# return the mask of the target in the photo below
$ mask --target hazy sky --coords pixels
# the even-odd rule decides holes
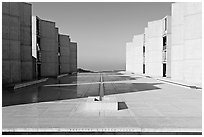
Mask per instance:
[[[105,3],[98,2],[94,3],[86,2],[85,3],[81,2],[76,3],[66,2],[53,3],[34,2],[32,5],[33,11],[33,15],[36,15],[43,19],[54,21],[59,29],[60,33],[70,35],[72,41],[76,41],[78,44],[78,67],[81,67],[85,69],[98,70],[106,70],[121,69],[125,69],[125,48],[126,42],[132,41],[133,35],[144,33],[144,29],[147,25],[147,22],[155,20],[160,19],[167,15],[171,15],[171,3],[164,2],[162,3],[157,2],[151,3],[147,2],[143,3],[138,2],[130,3],[121,2]]]

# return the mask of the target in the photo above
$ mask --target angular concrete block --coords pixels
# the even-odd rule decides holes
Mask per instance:
[[[184,29],[185,27],[184,32],[184,36],[185,40],[188,39],[186,40],[198,38],[202,38],[202,15],[201,13],[199,14],[192,15],[186,16],[184,18]]]
[[[183,49],[183,45],[172,45],[171,52],[171,57],[172,61],[179,60],[183,60],[183,56],[184,52],[183,54],[184,50]]]
[[[56,45],[56,43],[55,38],[50,38],[42,37],[40,41],[41,46],[41,50],[48,51],[55,51],[57,54],[58,50],[58,45]]]
[[[10,15],[16,16],[20,16],[20,9],[19,4],[21,3],[17,2],[11,2],[9,3],[10,5]]]
[[[11,60],[19,60],[20,62],[21,56],[21,52],[20,41],[13,40],[9,40],[9,45],[10,45],[9,49],[10,47],[10,51],[9,55]]]
[[[189,69],[184,69],[183,72],[184,77],[183,78],[184,81],[192,85],[197,85],[197,84],[201,86],[202,84],[202,59],[198,60],[186,60],[183,62],[184,66],[184,68],[188,68]]]
[[[11,82],[11,74],[10,73],[11,71],[10,68],[11,70],[10,65],[10,61],[8,60],[2,60],[2,84],[7,84]]]
[[[189,40],[185,40],[183,52],[184,52],[184,59],[186,60],[190,60],[194,59],[193,60],[197,59],[198,60],[202,60],[202,39],[191,39]]]
[[[21,31],[20,34],[21,44],[25,46],[26,46],[26,45],[31,47],[32,39],[32,37],[31,26],[21,26],[20,31]]]
[[[176,3],[173,3],[172,6],[172,11],[171,9],[172,15],[171,13],[172,17],[172,26],[177,25],[183,25],[184,17],[184,5],[183,4],[185,3],[181,3],[180,2]]]
[[[58,63],[42,63],[41,66],[41,75],[45,77],[50,76],[57,76],[58,74],[57,67],[58,69]]]
[[[60,48],[61,47],[65,46],[63,47],[65,47],[69,46],[70,40],[69,36],[67,35],[59,35]]]
[[[2,2],[2,13],[8,14],[10,13],[10,9],[9,6],[10,8],[10,3],[8,2]],[[2,14],[2,15],[3,15],[4,14]]]
[[[94,111],[117,111],[118,109],[118,103],[115,97],[103,97],[102,101],[96,101],[94,100],[99,100],[99,99],[98,95],[97,97],[89,97],[88,96],[87,101],[85,105],[85,110],[87,111],[91,111],[89,112]]]
[[[70,54],[71,50],[70,52],[70,47],[68,46],[66,47],[60,47],[60,54],[63,55],[69,56],[71,53]]]
[[[61,62],[60,72],[63,73],[69,73],[70,71],[70,64],[66,64],[64,63],[62,64]]]
[[[178,25],[176,26],[172,26],[172,45],[177,44],[183,44],[184,40],[184,26],[182,25]]]
[[[32,19],[32,5],[28,3],[19,3],[20,11],[20,15],[21,25],[27,26],[31,26],[31,21],[32,23],[31,19],[32,21],[31,17]]]
[[[55,32],[55,23],[53,22],[42,20],[40,22],[40,35],[44,37],[50,38],[54,38],[54,42],[55,40],[56,35]]]
[[[202,11],[202,3],[200,2],[185,2],[184,5],[184,15],[187,16],[187,15],[201,13]]]
[[[10,61],[11,72],[10,76],[11,74],[11,82],[14,83],[22,81],[21,80],[21,62],[19,61]]]
[[[61,64],[66,63],[71,63],[70,57],[68,56],[62,56],[64,55],[60,56],[60,62]]]
[[[183,68],[183,63],[182,62],[184,61],[172,61],[171,64],[171,76],[172,80],[183,80],[183,72],[184,66]]]
[[[2,38],[5,39],[9,39],[10,38],[9,35],[9,24],[10,20],[8,15],[6,15],[2,14]]]
[[[20,40],[20,21],[18,17],[10,17],[9,20],[9,35],[10,39],[15,40]]]
[[[9,41],[10,40],[2,39],[2,59],[5,60],[3,59],[8,60],[10,56],[9,57],[10,52]]]
[[[32,54],[31,51],[32,53],[31,49],[32,51],[31,46],[27,46],[21,45],[21,52],[20,50],[21,54],[21,61],[32,61]]]
[[[33,76],[31,75],[33,74],[32,69],[33,71],[32,65],[32,61],[25,61],[21,62],[21,80],[23,81],[32,80]]]
[[[45,61],[45,63],[49,62],[50,63],[58,63],[58,57],[56,52],[51,52],[47,51],[46,53],[46,51],[42,51],[41,54],[41,59],[44,64]]]

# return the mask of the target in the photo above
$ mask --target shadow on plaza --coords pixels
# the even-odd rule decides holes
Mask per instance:
[[[159,85],[164,83],[129,83],[131,84],[127,83],[129,84],[125,83],[115,83],[114,85],[110,83],[107,83],[104,88],[105,88],[105,93],[103,94],[107,95],[116,94],[121,94],[135,92],[149,92],[149,91],[161,89],[162,88],[160,88],[155,85]],[[113,88],[110,88],[112,85],[114,90],[110,90]]]
[[[89,91],[83,90],[79,90],[77,86],[76,85],[59,87],[59,86],[50,87],[46,87],[42,85],[49,84],[70,83],[75,83],[77,82],[77,78],[76,76],[72,76],[70,77],[65,77],[60,79],[56,79],[52,78],[47,81],[44,83],[39,84],[22,88],[14,90],[10,89],[3,89],[2,96],[2,105],[3,107],[7,106],[24,104],[35,103],[43,102],[56,101],[72,99],[80,98],[84,98],[90,96],[97,96],[99,95],[99,91],[93,90],[87,90]],[[105,84],[105,95],[118,94],[134,92],[148,91],[157,89],[161,89],[157,87],[154,85],[163,84],[161,83],[134,83],[130,84],[120,83],[121,84],[116,84],[114,85],[118,88],[115,91],[115,87],[111,87],[111,84]],[[98,89],[99,85],[95,84],[94,86],[97,86],[93,89]],[[123,109],[124,105],[120,108]],[[84,85],[87,86],[89,85]]]

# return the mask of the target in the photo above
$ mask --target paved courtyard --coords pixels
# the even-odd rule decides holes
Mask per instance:
[[[76,130],[81,131],[123,131],[146,132],[166,132],[177,131],[181,132],[190,131],[202,132],[202,93],[201,89],[192,89],[176,85],[166,83],[151,78],[147,78],[139,75],[132,75],[113,72],[108,73],[83,73],[76,75],[62,77],[58,79],[49,79],[43,83],[15,90],[15,91],[3,89],[2,99],[3,104],[2,113],[2,125],[3,131],[72,131]],[[94,96],[99,96],[101,75],[102,75],[104,85],[103,89],[105,97],[116,100],[118,108],[117,110],[105,110],[107,109],[92,111],[85,109],[88,98]]]

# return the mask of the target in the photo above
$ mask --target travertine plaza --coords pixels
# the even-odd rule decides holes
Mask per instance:
[[[135,35],[132,42],[128,42],[126,46],[126,71],[138,74],[142,74],[153,77],[165,77],[171,80],[192,86],[202,87],[202,23],[202,7],[201,3],[173,3],[172,6],[171,16],[167,16],[162,19],[148,22],[147,26],[144,30],[144,34]]]

